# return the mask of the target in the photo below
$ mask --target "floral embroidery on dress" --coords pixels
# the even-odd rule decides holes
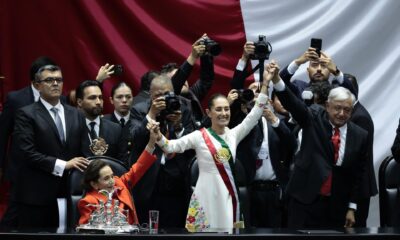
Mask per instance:
[[[200,204],[195,194],[192,194],[190,202],[187,216],[186,221],[186,229],[190,232],[199,232],[205,229],[208,229],[210,226],[206,218],[205,213],[203,208]]]

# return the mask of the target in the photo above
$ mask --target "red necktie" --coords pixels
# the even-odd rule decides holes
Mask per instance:
[[[339,128],[335,127],[334,129],[334,133],[331,139],[334,149],[334,164],[336,164],[338,158],[340,145],[340,132]],[[328,177],[322,185],[320,191],[321,195],[325,196],[329,196],[331,191],[332,175],[332,173],[330,173]]]

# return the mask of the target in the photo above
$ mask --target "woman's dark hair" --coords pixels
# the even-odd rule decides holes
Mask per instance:
[[[116,84],[112,87],[111,92],[111,97],[114,98],[115,91],[120,88],[125,86],[129,88],[131,91],[132,93],[132,88],[124,82],[120,82]]]
[[[90,183],[93,181],[95,182],[98,181],[98,180],[100,176],[100,171],[103,167],[108,166],[109,166],[107,163],[99,159],[95,160],[92,160],[89,164],[84,173],[83,182],[82,184],[85,191],[87,192],[93,189]]]
[[[220,93],[216,93],[214,94],[209,98],[208,103],[208,109],[212,109],[210,108],[215,105],[214,104],[215,99],[220,98],[224,98],[224,99],[228,98],[224,95]]]

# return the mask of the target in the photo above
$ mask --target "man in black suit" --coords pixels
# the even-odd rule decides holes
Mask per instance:
[[[12,154],[16,167],[15,175],[11,198],[17,203],[17,227],[58,227],[58,212],[57,197],[65,196],[66,178],[70,169],[75,168],[83,171],[89,163],[82,156],[82,140],[86,133],[83,116],[75,108],[62,104],[60,100],[63,84],[63,80],[60,68],[54,65],[45,65],[35,72],[35,84],[37,84],[40,95],[39,101],[22,108],[16,113],[14,130],[12,142]]]
[[[292,156],[296,147],[296,140],[283,120],[278,118],[272,111],[271,105],[264,109],[264,116],[246,137],[242,140],[237,149],[237,158],[242,164],[246,173],[246,180],[250,194],[250,218],[249,222],[251,226],[258,227],[283,227],[283,223],[285,218],[283,192],[288,181],[289,176],[289,168]],[[249,85],[248,89],[253,91],[254,97],[250,105],[243,97],[239,97],[238,90],[231,90],[228,96],[228,101],[231,102],[231,119],[229,127],[233,128],[242,121],[250,110],[242,111],[244,105],[246,107],[253,104],[260,89],[257,81]],[[231,83],[232,88],[239,89],[239,91],[243,89],[246,76],[245,70],[249,55],[253,53],[254,49],[253,45],[245,44],[242,56],[237,65]],[[264,73],[264,77],[268,74]]]
[[[201,102],[208,93],[212,86],[214,78],[214,73],[213,56],[205,53],[206,48],[203,42],[208,37],[205,33],[200,39],[193,43],[191,52],[186,61],[182,65],[178,67],[176,63],[169,63],[163,66],[161,70],[161,74],[167,74],[167,76],[171,78],[175,94],[180,95],[190,101],[191,105],[193,118],[195,119],[196,127],[199,128],[205,124],[205,115],[202,107]],[[188,79],[196,62],[200,57],[200,77],[193,85],[189,87]]]
[[[171,154],[165,155],[158,146],[154,152],[157,156],[157,160],[150,168],[134,188],[133,193],[138,214],[139,222],[148,222],[148,210],[155,209],[160,211],[159,227],[184,227],[190,195],[189,172],[189,166],[190,162],[194,156],[194,151],[189,151],[178,154]],[[190,103],[184,98],[177,96],[173,100],[173,102],[180,101],[180,107],[170,109],[171,98],[168,102],[165,98],[166,93],[173,94],[173,87],[170,79],[164,75],[160,75],[153,79],[150,88],[150,93],[151,99],[134,106],[131,111],[132,117],[131,133],[132,137],[135,141],[133,155],[130,159],[135,160],[130,164],[133,164],[143,150],[149,138],[149,133],[146,126],[150,118],[160,123],[160,130],[171,139],[175,139],[194,131],[194,124],[191,115]]]
[[[315,48],[309,48],[299,57],[294,60],[286,67],[280,72],[280,76],[288,88],[300,99],[302,99],[302,92],[307,88],[314,82],[319,81],[330,81],[331,73],[333,76],[332,82],[335,81],[339,83],[339,85],[351,90],[352,92],[352,84],[348,80],[343,77],[343,73],[339,70],[332,58],[325,53],[321,51],[321,56],[318,55]],[[309,64],[307,70],[309,77],[309,82],[302,80],[297,79],[291,80],[291,79],[300,66],[308,62]]]
[[[278,74],[278,66],[272,62],[268,67],[270,71],[276,71],[273,80],[274,86],[277,95],[286,109],[290,112],[302,129],[302,138],[300,150],[296,155],[294,170],[287,187],[287,191],[291,198],[289,205],[289,227],[352,227],[355,222],[354,212],[357,208],[357,203],[361,196],[362,177],[364,172],[367,157],[368,139],[368,133],[363,129],[350,121],[351,114],[353,109],[354,97],[349,90],[342,87],[335,88],[330,91],[326,105],[326,109],[318,105],[313,105],[309,108],[285,86]]]
[[[149,70],[151,71],[146,72],[141,78],[140,90],[138,94],[133,98],[133,104],[135,105],[148,100],[149,98],[150,100],[150,95],[149,91],[151,82],[155,77],[159,75],[159,72],[153,70]]]
[[[378,192],[374,168],[373,155],[374,129],[374,124],[372,119],[369,113],[366,108],[362,105],[358,99],[358,86],[357,79],[352,74],[345,73],[344,78],[349,80],[352,84],[354,92],[352,92],[355,96],[357,100],[353,108],[353,112],[350,120],[368,132],[368,157],[366,161],[366,165],[365,176],[363,176],[363,180],[362,189],[363,196],[358,204],[358,208],[356,212],[356,222],[355,227],[366,227],[369,210],[370,201],[370,197],[375,196]]]
[[[86,118],[85,121],[89,133],[85,139],[85,148],[84,153],[85,157],[96,155],[91,149],[90,146],[100,139],[104,140],[106,145],[108,146],[106,151],[98,154],[108,156],[121,160],[125,160],[126,150],[126,144],[123,140],[120,125],[100,117],[103,110],[103,96],[99,81],[90,80],[86,80],[79,85],[76,90],[76,96],[78,108],[83,112]]]
[[[40,94],[38,88],[38,84],[35,80],[35,75],[40,68],[47,65],[57,65],[53,60],[48,57],[43,56],[38,58],[31,64],[30,73],[31,84],[30,85],[19,90],[8,93],[6,99],[3,110],[3,112],[0,117],[0,125],[2,129],[0,132],[0,181],[10,181],[12,184],[12,176],[15,175],[11,166],[11,161],[12,157],[9,153],[9,147],[12,139],[10,138],[14,128],[15,118],[15,114],[18,109],[38,101]],[[9,206],[6,213],[4,215],[1,224],[11,226],[15,226],[15,222],[16,212],[15,204],[9,201]],[[5,195],[7,193],[1,193]]]

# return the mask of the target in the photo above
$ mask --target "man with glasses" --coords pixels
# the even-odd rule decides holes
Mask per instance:
[[[34,74],[34,84],[40,94],[39,100],[18,110],[15,116],[15,125],[12,142],[12,149],[13,165],[15,169],[12,188],[11,200],[15,202],[17,207],[17,216],[16,223],[17,227],[42,228],[51,228],[59,226],[57,198],[66,196],[66,177],[70,169],[85,170],[89,161],[82,157],[82,142],[87,133],[83,115],[76,109],[64,104],[60,101],[63,85],[61,69],[53,64],[47,64],[40,67]]]
[[[42,66],[49,65],[57,65],[53,60],[45,56],[41,56],[31,63],[30,74],[31,84],[21,89],[14,91],[8,93],[6,99],[2,115],[0,117],[0,126],[3,128],[0,132],[0,181],[11,182],[12,186],[12,178],[15,174],[11,164],[12,158],[9,153],[12,132],[14,128],[15,114],[18,109],[31,104],[39,100],[40,95],[37,82],[35,82],[35,75]],[[1,221],[1,225],[15,226],[16,209],[14,202],[9,202],[8,208]],[[2,192],[2,196],[6,196],[7,192]],[[62,96],[61,101],[65,100]]]
[[[354,227],[355,222],[355,211],[357,211],[357,204],[362,194],[361,188],[368,151],[368,132],[350,121],[355,99],[354,95],[347,89],[342,87],[333,88],[330,92],[324,108],[314,104],[309,107],[294,95],[289,88],[278,75],[278,65],[272,66],[276,74],[272,80],[276,93],[283,105],[291,114],[302,129],[302,139],[299,152],[295,156],[294,170],[291,176],[286,190],[290,197],[288,223],[289,227],[298,228]]]

